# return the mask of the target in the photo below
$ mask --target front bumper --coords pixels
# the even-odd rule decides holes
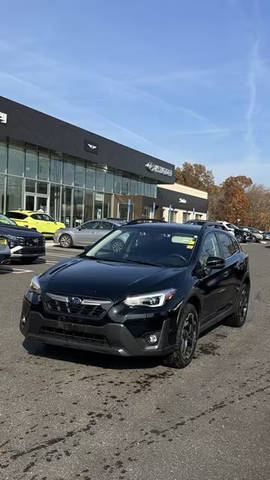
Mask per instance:
[[[38,341],[49,344],[89,351],[106,354],[110,354],[124,356],[158,356],[165,355],[173,351],[175,344],[176,320],[176,315],[164,316],[157,321],[157,318],[149,319],[145,316],[125,323],[115,322],[110,318],[99,325],[95,322],[97,324],[83,324],[73,319],[48,318],[45,312],[34,310],[29,300],[25,297],[23,305],[20,323],[20,329],[22,333],[27,339]],[[156,334],[158,339],[155,345],[150,345],[148,341],[150,335]]]
[[[40,247],[16,246],[10,249],[12,258],[23,258],[28,257],[32,258],[34,257],[45,256],[45,246]]]

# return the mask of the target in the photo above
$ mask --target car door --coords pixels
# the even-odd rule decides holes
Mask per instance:
[[[247,268],[245,260],[245,254],[241,250],[237,242],[231,235],[224,232],[217,232],[218,239],[223,258],[225,259],[224,280],[223,281],[227,291],[226,300],[228,307],[232,307],[235,303],[238,295],[239,288],[241,284],[242,280]]]
[[[226,297],[226,287],[224,284],[224,268],[207,268],[207,261],[209,257],[222,257],[219,243],[216,236],[216,232],[208,232],[203,240],[199,254],[198,263],[195,269],[195,276],[197,277],[197,281],[195,285],[200,291],[203,301],[201,324],[202,324],[210,320],[218,314],[225,308],[226,304],[225,295]]]
[[[44,228],[46,228],[46,232],[52,234],[52,236],[55,232],[57,228],[56,226],[56,222],[53,219],[53,218],[46,214],[41,214],[41,218],[44,223]]]
[[[42,218],[42,214],[38,213],[35,213],[29,216],[29,228],[32,228],[36,230],[41,233],[46,233],[46,223]]]
[[[98,235],[97,225],[98,221],[92,220],[93,221],[88,221],[83,224],[79,227],[78,226],[74,234],[74,244],[76,245],[85,246],[90,245],[96,242]]]

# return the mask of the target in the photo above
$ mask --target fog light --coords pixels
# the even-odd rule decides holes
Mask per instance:
[[[153,344],[157,343],[158,339],[157,335],[153,334],[149,336],[149,343]]]

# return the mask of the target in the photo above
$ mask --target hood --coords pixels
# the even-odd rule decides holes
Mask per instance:
[[[0,234],[3,235],[10,235],[24,237],[38,237],[42,236],[40,233],[33,230],[27,229],[29,228],[22,227],[15,225],[11,225],[0,223]]]
[[[143,265],[132,263],[123,263],[95,260],[77,257],[66,261],[61,262],[53,267],[44,274],[40,276],[40,282],[42,291],[58,294],[67,295],[88,296],[96,298],[105,298],[114,301],[119,300],[128,295],[158,291],[165,288],[176,287],[176,278],[179,286],[179,275],[183,274],[187,267],[177,268],[172,268]]]

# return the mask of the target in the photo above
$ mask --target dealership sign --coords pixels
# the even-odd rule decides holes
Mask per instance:
[[[98,154],[99,147],[98,144],[85,140],[84,145],[85,150],[92,153],[97,154]]]
[[[5,124],[7,124],[7,114],[2,112],[0,112],[0,123]]]
[[[187,200],[183,198],[179,198],[179,203],[184,204],[188,203],[187,202]]]
[[[169,176],[169,177],[173,176],[173,170],[169,169],[153,163],[154,162],[149,162],[145,164],[146,169],[153,173],[158,173],[162,175]]]

